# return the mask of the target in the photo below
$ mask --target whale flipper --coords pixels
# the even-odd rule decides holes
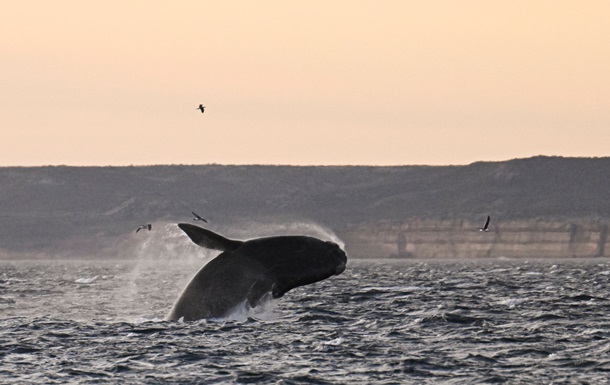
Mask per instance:
[[[273,286],[273,282],[267,279],[259,280],[253,283],[250,287],[248,291],[247,297],[248,303],[252,309],[260,303],[263,296],[271,291]]]
[[[244,242],[228,239],[213,232],[191,224],[185,223],[178,224],[179,228],[183,230],[194,243],[205,248],[223,251],[231,251],[237,249]]]

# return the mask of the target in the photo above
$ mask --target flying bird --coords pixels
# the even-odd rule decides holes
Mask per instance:
[[[200,220],[204,222],[208,223],[208,221],[196,213],[194,212],[191,213],[194,215],[194,219],[193,220],[195,221]]]
[[[144,224],[146,225],[142,225],[137,228],[136,233],[141,230],[146,229],[150,231],[152,227],[152,225],[150,224]]]
[[[197,108],[197,109],[201,110],[201,113],[204,113],[205,105],[204,107],[201,103]]]
[[[487,216],[486,222],[485,223],[483,227],[478,230],[481,231],[487,232],[488,231],[488,227],[490,222],[490,216]]]

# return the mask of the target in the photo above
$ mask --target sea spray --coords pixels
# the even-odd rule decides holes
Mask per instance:
[[[163,318],[182,289],[192,277],[216,252],[203,249],[193,244],[174,223],[153,223],[151,231],[135,233],[132,238],[133,242],[127,253],[126,257],[135,261],[129,271],[124,277],[120,300],[127,303],[152,304],[147,314],[129,314],[130,319],[156,319]],[[169,267],[181,269],[184,273],[170,281],[163,274]],[[153,296],[163,297],[167,305],[161,309],[151,307],[153,303],[158,303],[157,298],[150,298]],[[161,286],[167,289],[159,290]]]
[[[214,320],[228,320],[242,322],[246,321],[248,319],[255,319],[263,321],[270,321],[278,319],[277,308],[277,302],[272,297],[270,293],[268,293],[262,297],[258,305],[253,308],[249,305],[246,299],[239,304],[224,317],[217,318]]]

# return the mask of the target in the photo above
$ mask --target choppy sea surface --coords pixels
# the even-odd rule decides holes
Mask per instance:
[[[191,322],[167,322],[163,320],[185,284],[205,261],[148,261],[142,259],[127,261],[0,261],[0,383],[7,384],[192,384],[203,383],[344,384],[595,384],[610,383],[610,260],[470,260],[448,261],[387,260],[350,260],[344,274],[295,290],[255,311],[241,311],[226,319]]]

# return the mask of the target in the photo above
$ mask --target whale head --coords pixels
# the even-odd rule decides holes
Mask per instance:
[[[330,242],[326,242],[330,246],[325,257],[328,261],[334,263],[334,270],[332,275],[338,275],[345,271],[346,266],[347,262],[347,256],[344,250],[341,249],[336,243]]]
[[[245,242],[237,252],[247,254],[263,265],[268,275],[274,283],[272,291],[273,297],[277,298],[282,296],[288,291],[294,288],[314,283],[342,273],[346,269],[347,255],[336,243],[306,236],[280,236],[256,239]]]

